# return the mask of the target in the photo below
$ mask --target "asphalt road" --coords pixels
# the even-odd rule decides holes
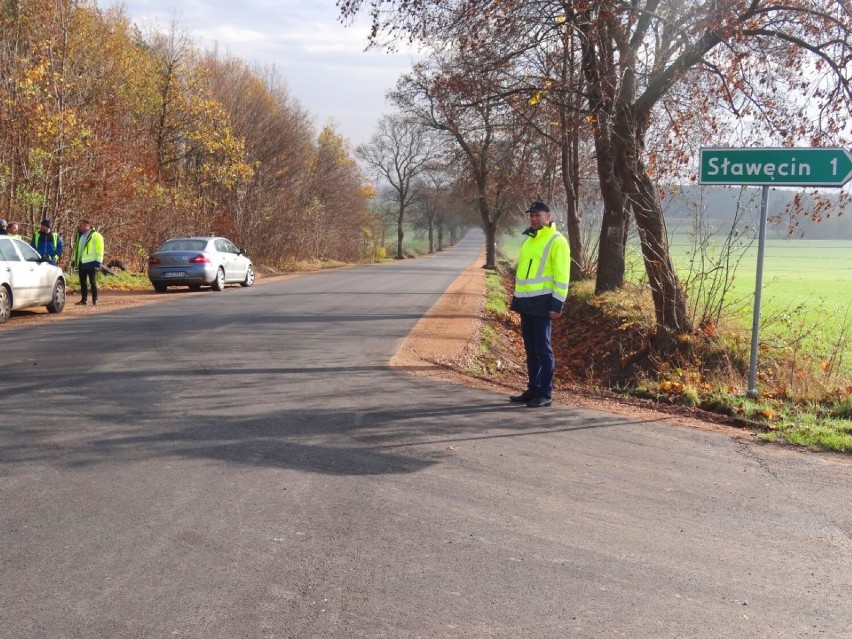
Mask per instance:
[[[847,458],[795,452],[668,424],[631,420],[562,406],[536,411],[508,405],[504,396],[411,376],[387,368],[387,362],[411,327],[480,252],[481,234],[436,257],[316,274],[245,289],[182,297],[149,306],[5,330],[0,338],[0,638],[127,638],[590,637],[852,637],[852,466]]]

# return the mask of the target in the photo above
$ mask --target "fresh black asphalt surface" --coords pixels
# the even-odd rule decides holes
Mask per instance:
[[[566,406],[534,410],[509,405],[504,396],[408,375],[386,365],[401,341],[456,277],[479,257],[483,235],[473,232],[458,247],[429,258],[317,274],[203,295],[175,295],[164,303],[3,330],[0,343],[0,638],[349,638],[852,637],[852,467],[849,457],[803,453],[660,422],[636,421]]]

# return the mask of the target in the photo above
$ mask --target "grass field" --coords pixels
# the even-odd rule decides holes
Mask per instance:
[[[852,324],[852,240],[767,240],[764,255],[761,303],[761,334],[763,338],[789,342],[800,338],[813,351],[828,352],[840,347],[845,351],[846,359],[851,359],[849,329]],[[756,243],[744,250],[737,266],[729,296],[732,303],[730,320],[738,320],[750,328],[753,314],[758,247]],[[674,239],[672,246],[672,256],[681,273],[685,278],[689,262],[689,246]],[[852,361],[846,361],[846,369],[851,371]]]
[[[815,306],[825,303],[849,306],[852,301],[852,240],[767,240],[764,256],[763,273],[763,301],[777,308],[789,308],[803,304]],[[755,290],[758,247],[756,243],[745,250],[736,272],[733,291],[737,295],[753,295]],[[681,271],[688,267],[690,246],[684,243],[673,241],[671,246],[673,258]]]
[[[800,341],[805,352],[820,354],[840,351],[845,361],[843,368],[848,376],[852,371],[852,343],[850,339],[852,324],[852,240],[767,240],[764,257],[760,339],[781,343]],[[726,298],[728,302],[727,321],[738,322],[746,331],[751,329],[758,249],[756,241],[740,253],[731,289]],[[684,281],[689,276],[691,245],[686,235],[676,235],[671,240],[672,257]],[[638,246],[632,246],[628,258],[628,278],[637,281],[644,280],[644,271]],[[511,261],[516,260],[523,237],[506,235],[501,238],[501,252]]]

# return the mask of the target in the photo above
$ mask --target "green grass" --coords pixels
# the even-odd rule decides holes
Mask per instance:
[[[632,393],[654,400],[697,407],[757,425],[763,430],[762,438],[815,449],[852,452],[852,337],[852,240],[787,240],[767,239],[764,257],[760,331],[761,349],[758,358],[760,397],[745,397],[734,381],[728,385],[692,380],[685,371],[683,379],[649,379]],[[725,346],[747,361],[748,356],[756,282],[757,246],[755,242],[737,253],[738,262],[722,319],[728,330]],[[672,256],[682,281],[688,281],[692,247],[686,234],[672,237]],[[644,268],[638,246],[632,245],[627,254],[628,282],[645,282]],[[516,262],[522,237],[503,236],[500,251],[510,263]],[[708,250],[720,252],[721,240]],[[795,397],[812,398],[811,402],[797,401]],[[584,289],[579,285],[572,294]]]
[[[794,309],[802,306],[805,313],[812,313],[808,319],[820,320],[826,306],[835,310],[848,308],[852,299],[852,241],[806,240],[767,240],[764,257],[763,274],[762,305],[770,312]],[[745,252],[736,271],[731,293],[734,298],[747,298],[751,304],[756,286],[757,245],[753,245]],[[682,273],[688,268],[690,246],[682,242],[682,238],[674,238],[672,245],[672,258]]]
[[[513,264],[517,262],[521,245],[526,237],[518,233],[514,235],[504,233],[497,238],[498,251],[502,259]]]
[[[767,311],[790,309],[803,305],[819,316],[823,304],[839,308],[848,308],[852,299],[852,240],[767,240],[764,259],[762,304],[766,305]],[[755,290],[756,277],[757,247],[756,243],[746,251],[736,271],[731,295],[738,298],[748,298],[750,304]],[[672,237],[671,254],[680,275],[685,276],[689,266],[691,246],[686,235]],[[500,241],[500,249],[506,260],[513,262],[517,260],[523,236],[504,235]],[[637,281],[644,277],[644,269],[638,247],[632,245],[628,259],[628,280]]]
[[[404,236],[403,239],[403,252],[407,255],[428,255],[429,247],[428,235],[425,231],[421,232],[417,230],[410,224],[404,222],[403,227]],[[397,230],[395,225],[388,228],[385,243],[386,254],[390,257],[395,257],[397,250]],[[435,246],[437,246],[437,235],[434,241]]]
[[[474,357],[470,363],[467,371],[472,374],[482,376],[492,376],[497,372],[496,367],[500,365],[492,358],[486,356],[496,350],[496,346],[500,341],[500,336],[493,327],[486,323],[481,326],[479,350],[484,357]],[[495,272],[487,272],[486,277],[486,297],[485,306],[488,311],[502,315],[506,315],[509,311],[506,301],[507,296],[499,274]]]
[[[792,413],[783,413],[777,424],[773,424],[770,431],[763,435],[763,439],[770,441],[777,441],[781,440],[794,445],[805,447],[815,450],[830,450],[840,452],[852,452],[852,420],[833,417],[820,414],[820,411],[799,411]]]
[[[98,275],[98,287],[104,290],[120,290],[131,291],[154,290],[146,274],[134,273],[127,271],[122,271],[115,269],[115,275],[106,275],[102,273]],[[77,273],[66,273],[66,281],[69,292],[79,292],[80,288],[79,281],[79,277]]]
[[[823,361],[813,363],[819,367],[839,357],[845,359],[836,369],[841,376],[852,377],[852,355],[849,336],[852,325],[852,240],[767,240],[764,257],[760,312],[761,316],[760,340],[771,347],[790,348]],[[738,324],[750,332],[753,318],[757,272],[757,244],[743,252],[727,298],[730,303],[725,320]],[[674,237],[672,244],[672,257],[685,279],[689,263],[689,247],[684,237]]]
[[[781,347],[795,343],[800,350],[826,362],[831,355],[844,356],[839,373],[847,377],[852,376],[852,353],[849,336],[852,332],[852,240],[787,240],[771,239],[766,242],[764,258],[760,336],[762,342]],[[742,330],[751,333],[756,283],[757,242],[744,251],[735,271],[731,288],[726,297],[725,321],[740,326]],[[671,253],[680,277],[685,281],[689,274],[692,246],[687,234],[678,234],[671,237]],[[633,282],[645,281],[645,273],[639,248],[634,243],[627,251],[627,280]],[[500,239],[500,251],[509,262],[516,262],[523,236],[505,234]]]
[[[486,310],[500,315],[504,315],[508,313],[507,297],[498,272],[490,271],[486,275],[486,297],[485,306]]]

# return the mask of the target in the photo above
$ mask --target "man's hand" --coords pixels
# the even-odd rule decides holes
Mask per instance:
[[[551,311],[549,311],[549,315],[552,320],[554,320],[560,317],[561,316],[561,312]]]

